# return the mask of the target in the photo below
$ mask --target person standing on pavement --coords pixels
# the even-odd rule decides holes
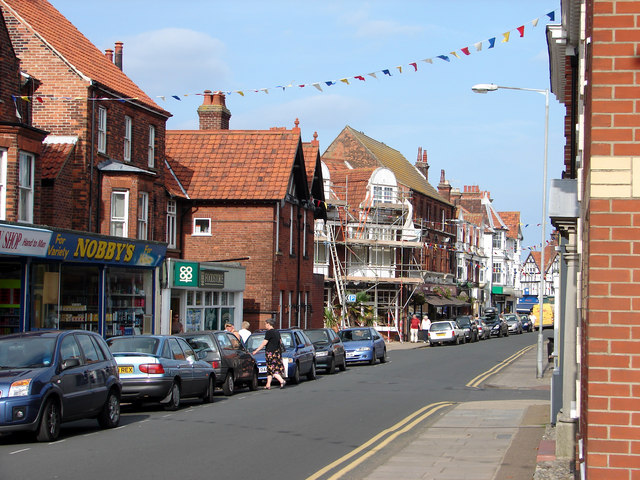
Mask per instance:
[[[183,325],[180,320],[179,314],[175,313],[174,312],[172,319],[171,330],[171,334],[173,335],[181,333],[184,331]]]
[[[250,324],[246,321],[243,321],[241,325],[243,327],[239,330],[238,334],[239,333],[241,337],[243,342],[246,342],[247,338],[251,335],[251,333],[249,329]]]
[[[417,314],[413,314],[410,321],[410,342],[413,343],[417,343],[418,341],[418,332],[420,328],[420,321]]]
[[[233,334],[238,340],[242,340],[241,337],[240,333],[237,331],[232,323],[226,323],[225,326],[225,330],[228,332]]]
[[[424,343],[428,343],[428,338],[429,330],[431,325],[431,321],[428,316],[429,315],[424,315],[421,324],[421,329],[423,333],[423,341]]]
[[[265,348],[265,356],[267,367],[267,380],[265,388],[270,390],[272,379],[275,377],[280,383],[280,388],[283,389],[286,383],[282,376],[284,373],[284,368],[281,353],[281,337],[279,332],[274,328],[276,324],[276,320],[272,318],[266,321],[266,332],[263,342],[251,353],[254,355],[263,348]]]

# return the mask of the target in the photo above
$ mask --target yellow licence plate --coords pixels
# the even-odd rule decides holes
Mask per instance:
[[[133,366],[120,366],[118,367],[120,375],[121,374],[132,374],[134,371]]]

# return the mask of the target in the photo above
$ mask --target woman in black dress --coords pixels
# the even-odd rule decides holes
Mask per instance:
[[[267,369],[267,380],[265,388],[270,389],[273,376],[280,382],[280,388],[283,389],[286,383],[282,376],[284,373],[284,368],[280,348],[281,340],[280,333],[274,328],[276,323],[274,319],[270,319],[266,321],[266,331],[264,341],[251,353],[254,355],[264,347]]]

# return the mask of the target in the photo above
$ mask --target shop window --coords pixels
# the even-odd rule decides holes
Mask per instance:
[[[18,263],[6,263],[2,262],[0,265],[0,335],[19,332],[20,322],[20,308],[21,286],[21,265]]]
[[[111,195],[111,224],[110,233],[112,236],[123,237],[128,237],[128,209],[129,191],[113,191]]]
[[[168,200],[167,205],[166,228],[166,241],[168,245],[168,248],[176,248],[176,216],[177,208],[175,200]]]
[[[6,197],[7,183],[6,179],[7,159],[7,151],[4,149],[0,149],[0,220],[6,220]]]
[[[151,271],[131,268],[123,268],[111,267],[107,270],[106,277],[106,336],[152,333],[153,280]]]
[[[35,160],[33,155],[25,152],[20,152],[19,157],[19,196],[18,217],[18,221],[22,222],[33,223],[33,208],[34,186],[34,174]]]
[[[59,313],[60,320],[59,329],[80,329],[98,332],[99,281],[100,273],[98,266],[85,266],[68,264],[60,266]],[[48,279],[43,275],[43,279],[48,285],[43,284],[43,293],[48,289],[55,289],[50,285],[55,283],[55,276],[50,275]],[[43,295],[43,299],[47,301],[54,300]],[[56,295],[52,291],[50,295]]]
[[[106,153],[107,135],[107,109],[101,105],[98,109],[98,153]]]
[[[137,238],[141,240],[146,240],[148,236],[148,203],[149,196],[147,192],[140,192],[138,198],[138,213],[137,234]]]
[[[124,148],[123,159],[127,162],[131,161],[132,132],[132,118],[128,116],[124,116]]]
[[[193,229],[193,236],[211,236],[211,218],[194,218]]]
[[[149,126],[148,147],[148,168],[155,168],[155,127],[151,125]]]
[[[190,290],[186,292],[186,314],[185,331],[214,330],[221,330],[226,322],[234,323],[235,315],[234,292],[220,292],[209,290]]]

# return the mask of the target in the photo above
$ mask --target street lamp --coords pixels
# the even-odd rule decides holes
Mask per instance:
[[[545,95],[545,124],[543,178],[542,212],[541,231],[541,258],[540,262],[539,307],[539,323],[537,349],[537,378],[542,378],[543,374],[543,345],[544,341],[543,332],[543,311],[545,283],[545,249],[546,233],[545,229],[546,223],[547,172],[548,146],[549,116],[549,89],[536,89],[515,87],[501,86],[493,84],[476,84],[471,89],[476,93],[486,93],[500,89],[517,90],[535,92]]]

